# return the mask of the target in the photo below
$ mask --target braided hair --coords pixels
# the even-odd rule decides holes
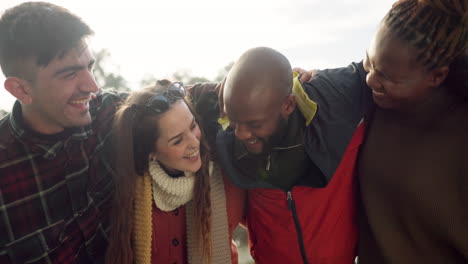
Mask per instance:
[[[399,0],[393,5],[391,9],[384,18],[383,23],[391,32],[414,47],[419,51],[416,58],[417,62],[421,63],[426,66],[429,70],[442,66],[448,66],[456,59],[464,54],[467,48],[468,34],[468,0]]]

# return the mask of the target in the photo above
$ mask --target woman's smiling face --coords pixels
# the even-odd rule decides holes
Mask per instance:
[[[368,85],[372,90],[375,103],[383,108],[390,108],[394,109],[407,107],[419,102],[431,92],[431,78],[433,78],[433,73],[425,68],[422,64],[416,61],[417,50],[394,35],[383,25],[374,37],[364,59],[364,68],[367,72],[366,81]]]
[[[150,157],[154,157],[168,172],[176,172],[180,171],[195,172],[199,170],[201,166],[200,149],[200,144],[201,132],[197,123],[186,103],[182,100],[178,100],[164,113],[158,119],[159,136],[156,142],[156,152],[151,154]]]

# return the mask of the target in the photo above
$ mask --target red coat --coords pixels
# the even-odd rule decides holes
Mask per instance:
[[[152,255],[151,263],[175,263],[182,264],[187,263],[186,225],[185,222],[185,205],[173,211],[167,212],[162,211],[155,206],[153,201],[153,214],[152,218],[153,222],[152,247]],[[224,177],[224,187],[226,195],[226,207],[228,215],[229,237],[231,240],[231,258],[233,264],[238,264],[238,252],[237,247],[232,240],[232,235],[234,230],[242,220],[244,214],[245,196],[245,191],[238,188],[233,185]]]
[[[302,186],[294,186],[291,192],[290,201],[287,193],[278,189],[250,189],[248,193],[249,206],[247,216],[251,253],[257,263],[303,263],[298,240],[298,235],[294,215],[295,210],[303,239],[303,244],[309,263],[330,264],[349,264],[354,263],[357,241],[356,204],[356,183],[353,175],[359,147],[362,142],[364,134],[364,126],[360,125],[356,131],[330,183],[324,188],[317,188]]]

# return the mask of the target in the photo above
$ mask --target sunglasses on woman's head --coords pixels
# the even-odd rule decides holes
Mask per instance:
[[[154,111],[158,113],[160,113],[164,112],[169,108],[170,104],[176,101],[177,100],[184,98],[185,94],[186,94],[185,89],[182,82],[174,82],[168,87],[166,91],[165,91],[161,94],[154,95],[154,96],[150,98],[146,106],[150,108]]]

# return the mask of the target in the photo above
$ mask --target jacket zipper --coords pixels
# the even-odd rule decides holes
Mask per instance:
[[[292,196],[292,191],[290,190],[291,191],[287,191],[287,198],[289,210],[291,209],[294,220],[298,238],[298,240],[300,248],[303,261],[304,264],[308,264],[307,256],[305,250],[302,233],[301,228],[297,214],[295,203]]]
[[[270,159],[271,155],[272,154],[268,155],[267,159],[266,170],[268,173],[270,170]]]

